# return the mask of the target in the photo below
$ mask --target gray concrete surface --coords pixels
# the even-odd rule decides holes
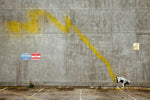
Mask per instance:
[[[6,88],[2,90],[0,88],[0,100],[149,100],[150,98],[150,90],[141,90],[131,89],[123,90],[105,89],[98,89],[80,88],[58,88],[60,89],[52,88],[46,88],[42,87],[44,88],[38,88],[32,89],[22,88],[16,89],[18,88],[10,88],[6,89]]]
[[[36,8],[41,9],[50,13],[58,19],[60,23],[64,25],[65,21],[64,19],[65,15],[69,16],[72,23],[87,37],[89,41],[98,51],[103,57],[107,59],[116,75],[123,76],[131,81],[131,86],[150,86],[150,52],[149,54],[150,46],[150,0],[0,0],[0,86],[27,86],[31,80],[36,86],[114,86],[108,72],[106,65],[100,60],[96,56],[78,36],[74,30],[70,29],[68,34],[65,34],[46,18],[42,17],[38,20],[40,24],[38,25],[39,31],[37,34],[31,34],[24,30],[19,36],[16,35],[11,31],[5,28],[5,24],[10,21],[15,21],[23,23],[27,20],[27,12]],[[21,61],[21,53],[41,53],[41,60],[35,61]],[[140,51],[133,51],[133,43],[136,42],[140,43]]]

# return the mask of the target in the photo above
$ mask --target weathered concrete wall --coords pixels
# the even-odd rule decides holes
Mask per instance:
[[[112,86],[114,85],[109,75],[108,69],[106,65],[99,59],[97,57],[89,47],[82,41],[74,30],[70,28],[68,34],[64,33],[46,17],[42,16],[38,17],[38,32],[34,33],[30,33],[27,29],[22,29],[23,26],[24,25],[18,26],[23,30],[19,33],[15,33],[7,28],[6,24],[11,21],[17,21],[15,22],[25,23],[28,18],[27,14],[30,10],[39,9],[46,11],[50,13],[58,19],[61,24],[65,25],[65,16],[68,15],[72,23],[80,30],[83,35],[87,37],[89,41],[98,51],[110,64],[115,75],[122,76],[132,81],[130,86],[150,86],[150,40],[150,0],[0,0],[0,86],[22,86],[27,85],[31,79],[35,85],[46,86],[57,86],[55,85],[64,86]],[[41,53],[41,60],[21,61],[21,53]],[[140,51],[133,51],[133,43],[136,42],[140,43]]]

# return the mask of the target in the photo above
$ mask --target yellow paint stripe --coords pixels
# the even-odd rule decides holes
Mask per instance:
[[[29,98],[35,100],[43,100],[38,98],[37,98],[23,94],[10,91],[6,90],[4,90],[0,89],[0,91],[13,94],[16,95],[17,95]]]
[[[112,70],[109,62],[100,54],[99,53],[94,47],[88,40],[85,36],[82,35],[80,31],[79,31],[77,27],[76,27],[72,24],[71,23],[72,28],[76,31],[81,40],[86,43],[86,44],[93,52],[104,64],[105,62],[105,64],[108,68],[108,69],[110,76],[112,79],[113,81],[115,78],[115,76]]]
[[[52,22],[60,29],[64,32],[68,32],[70,26],[71,27],[75,30],[75,33],[76,31],[78,35],[82,41],[86,43],[86,44],[93,52],[101,61],[105,63],[105,64],[108,68],[108,69],[110,76],[115,83],[115,80],[114,80],[116,77],[112,70],[109,62],[100,54],[98,52],[94,47],[88,40],[83,34],[82,36],[82,34],[78,29],[78,28],[73,25],[70,20],[69,17],[66,17],[66,26],[61,25],[57,20],[58,19],[54,18],[51,14],[49,17]]]
[[[27,20],[26,24],[22,24],[18,22],[14,22],[12,21],[7,23],[9,28],[10,29],[14,32],[18,33],[21,32],[18,28],[18,26],[22,26],[22,28],[30,32],[30,33],[34,33],[38,32],[38,24],[39,24],[38,20],[38,16],[43,16],[47,17],[48,16],[50,21],[56,25],[61,31],[62,29],[62,32],[66,32],[66,33],[68,32],[70,27],[72,27],[78,35],[82,41],[86,43],[86,44],[93,52],[108,68],[109,73],[111,78],[114,82],[116,82],[115,79],[116,78],[115,75],[112,70],[111,67],[110,63],[100,54],[99,53],[94,47],[88,40],[79,30],[79,29],[72,24],[68,16],[65,17],[66,23],[66,25],[65,26],[59,23],[59,22],[56,17],[55,17],[48,12],[42,10],[38,10],[39,9],[35,10],[31,10],[28,15],[28,22]]]

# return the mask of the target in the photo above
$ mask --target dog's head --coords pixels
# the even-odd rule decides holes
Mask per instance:
[[[128,84],[129,86],[130,82],[129,79],[128,81],[127,79],[126,84]]]

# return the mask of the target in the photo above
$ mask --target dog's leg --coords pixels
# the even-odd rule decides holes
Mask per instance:
[[[118,89],[118,77],[116,77],[116,86]]]
[[[124,83],[124,86],[126,86],[126,83]]]
[[[123,88],[124,86],[124,81],[122,84]]]
[[[118,83],[116,83],[116,87],[118,88]]]

